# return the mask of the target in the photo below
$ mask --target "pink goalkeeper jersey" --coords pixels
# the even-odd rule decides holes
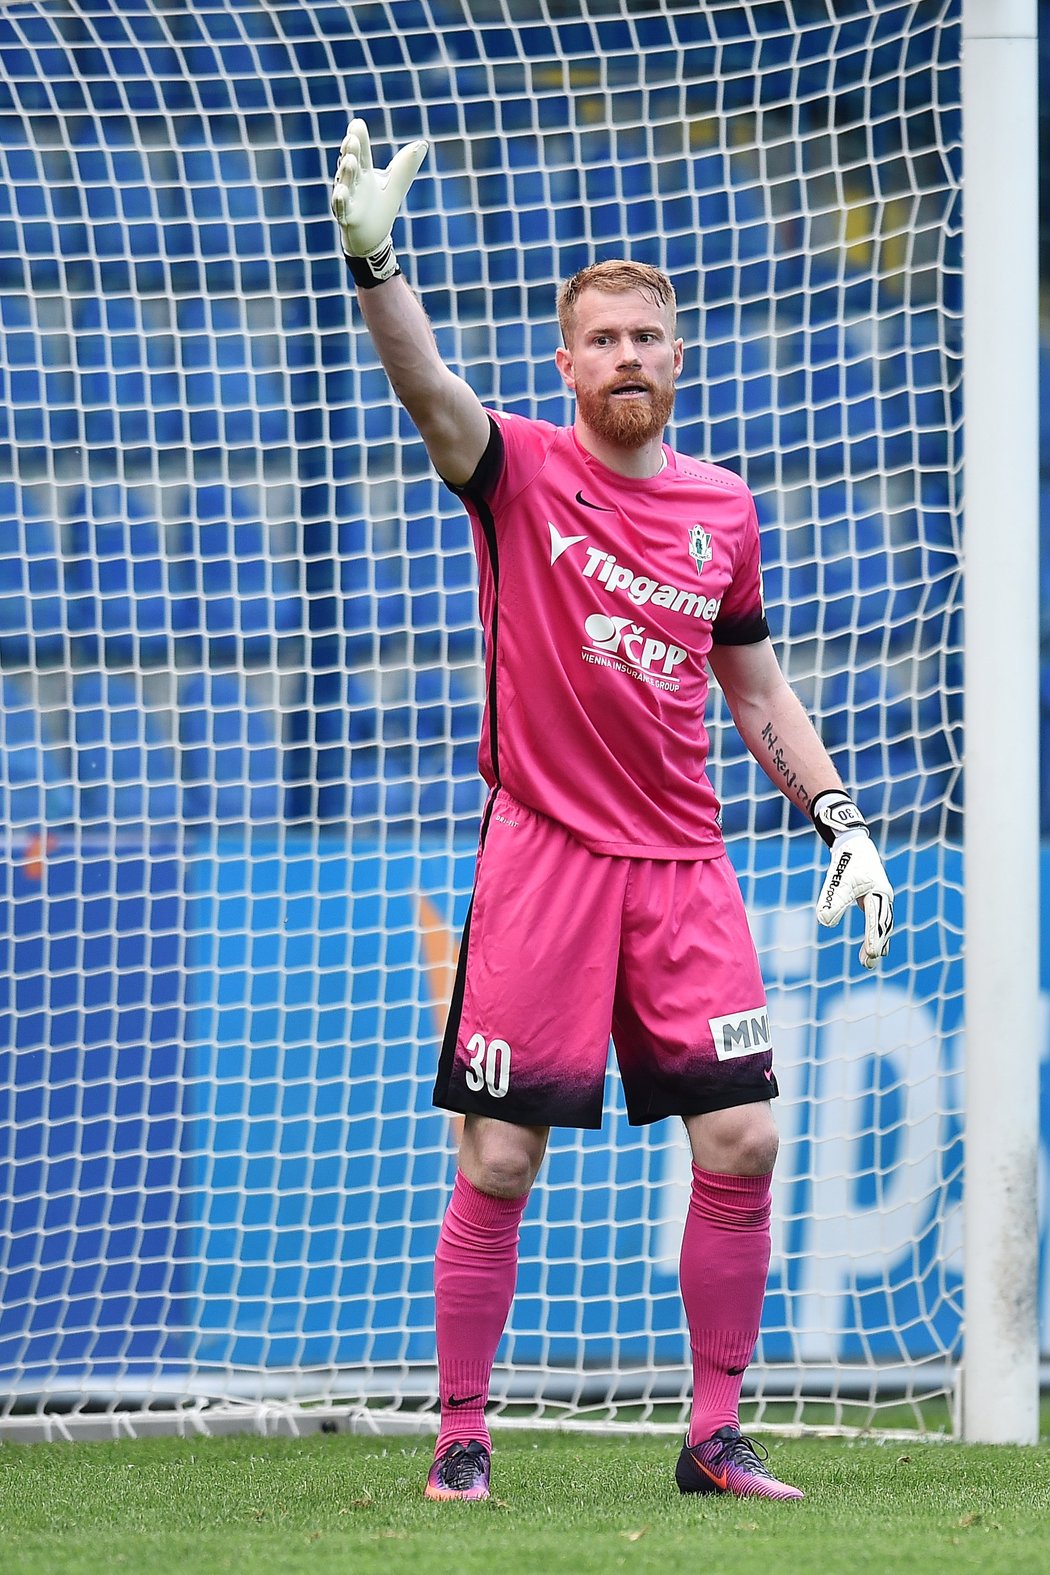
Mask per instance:
[[[665,446],[666,468],[654,479],[627,479],[607,469],[580,446],[573,430],[513,415],[493,415],[490,443],[471,481],[456,490],[470,513],[479,568],[479,601],[485,636],[488,697],[479,752],[480,771],[489,786],[503,785],[520,802],[557,821],[594,852],[645,858],[712,858],[723,850],[716,797],[706,774],[708,739],[704,718],[708,686],[707,657],[713,643],[752,643],[769,635],[761,602],[759,540],[754,502],[744,483],[730,471],[684,457]]]

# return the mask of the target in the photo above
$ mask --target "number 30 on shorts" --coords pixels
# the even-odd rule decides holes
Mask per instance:
[[[468,1042],[467,1051],[470,1058],[465,1073],[466,1083],[471,1091],[476,1093],[486,1089],[493,1098],[501,1098],[508,1094],[511,1064],[511,1048],[505,1040],[495,1038],[487,1042],[481,1034],[475,1032]]]

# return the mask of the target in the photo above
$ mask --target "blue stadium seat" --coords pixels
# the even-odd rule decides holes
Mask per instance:
[[[416,820],[419,798],[419,788],[417,782],[417,750],[408,743],[389,746],[382,751],[383,778],[380,791],[380,802],[382,818],[386,824],[409,823]]]
[[[142,702],[137,681],[128,675],[109,671],[83,671],[74,675],[72,692],[74,772],[78,793],[78,819],[89,829],[144,832],[148,827],[170,829],[177,819],[179,806],[175,755],[159,716]]]
[[[352,823],[358,824],[364,820],[378,818],[382,812],[382,752],[377,748],[355,748],[349,755],[349,784],[346,779],[318,785],[317,813],[319,821],[344,820],[348,817]]]
[[[855,518],[845,486],[838,484],[816,489],[818,579],[821,604],[820,632],[826,637],[853,632],[859,636],[873,629],[883,630],[890,616],[890,598],[894,583],[894,557],[887,519],[877,513]]]
[[[766,614],[774,644],[791,644],[816,636],[820,628],[821,606],[819,598],[817,568],[813,559],[800,554],[797,562],[781,553],[763,569],[762,579]],[[781,532],[781,540],[799,534],[811,541],[811,533],[807,531]],[[771,533],[767,533],[767,550],[769,550]]]
[[[371,683],[355,671],[345,672],[338,667],[326,667],[311,674],[311,711],[315,724],[312,736],[316,739],[319,749],[325,746],[352,746],[375,742],[379,737],[380,721]],[[321,777],[325,780],[337,780],[344,772],[334,759]]]
[[[254,697],[252,683],[237,672],[192,673],[182,680],[179,690],[179,731],[187,819],[212,825],[237,824],[261,825],[274,822],[283,816],[282,763],[274,712]]]
[[[72,820],[73,800],[61,746],[50,734],[51,720],[40,711],[29,683],[11,674],[4,674],[0,679],[0,827],[18,831],[62,824]]]
[[[164,552],[162,527],[151,517],[154,505],[150,489],[104,484],[86,488],[81,508],[85,517],[71,521],[67,527],[67,586],[71,601],[71,628],[80,639],[90,643],[93,652],[103,651],[107,662],[115,665],[150,664],[170,659],[173,639],[186,632],[193,612],[190,599],[173,595],[171,567]]]
[[[488,790],[478,771],[476,739],[454,744],[452,762],[452,816],[457,820],[480,817]]]
[[[898,692],[884,667],[854,664],[848,641],[826,649],[826,677],[822,687],[819,732],[845,778],[857,791],[870,818],[901,823],[910,817],[928,826],[944,829],[946,817],[959,809],[952,799],[958,773],[956,732],[961,725],[961,691],[942,693],[940,685],[923,694]]]
[[[23,666],[60,660],[65,652],[67,620],[58,531],[53,520],[42,518],[30,491],[9,481],[0,483],[0,661],[6,666]]]
[[[746,316],[733,329],[731,337],[705,338],[701,385],[710,423],[723,423],[718,451],[751,455],[773,446],[775,403],[769,341],[759,324],[749,322]],[[708,315],[707,330],[724,328],[724,314],[712,313]]]
[[[196,631],[212,661],[267,662],[273,658],[282,639],[302,633],[302,611],[295,563],[271,554],[268,528],[254,515],[252,495],[244,489],[212,485],[197,487],[191,503],[195,520],[183,522],[172,531],[178,595],[196,601]],[[188,624],[186,613],[179,618]]]
[[[739,756],[713,765],[709,774],[720,803],[722,828],[726,837],[771,833],[783,826],[786,810],[786,801],[750,756]]]
[[[0,326],[7,338],[14,329],[31,329],[35,321],[35,314],[32,302],[27,295],[11,292],[0,295]],[[0,240],[4,236],[4,227],[0,225]]]
[[[311,746],[305,752],[304,784],[296,798],[315,807],[319,819],[334,820],[381,815],[388,821],[414,820],[417,814],[429,820],[450,814],[457,774],[476,779],[476,751],[481,722],[481,682],[476,664],[459,669],[444,662],[445,633],[437,629],[416,637],[407,689],[399,702],[379,710],[357,676],[332,669],[316,672],[312,679],[312,706],[305,720],[305,736]],[[473,807],[475,788],[466,796]]]

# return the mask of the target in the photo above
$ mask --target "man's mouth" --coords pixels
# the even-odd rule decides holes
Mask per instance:
[[[637,381],[629,381],[614,387],[609,391],[613,397],[636,397],[650,394],[649,386],[645,383]]]

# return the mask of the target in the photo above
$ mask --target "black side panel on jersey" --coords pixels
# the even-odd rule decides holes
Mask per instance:
[[[494,518],[488,500],[500,477],[504,462],[504,443],[498,422],[489,414],[490,434],[488,444],[470,480],[460,487],[446,483],[455,494],[469,501],[476,513],[488,551],[495,593],[489,643],[489,685],[487,698],[490,748],[492,767],[497,783],[500,779],[496,692],[499,620],[499,559]]]
[[[504,440],[498,423],[490,413],[488,417],[490,430],[488,442],[474,473],[466,483],[458,486],[446,481],[445,485],[456,495],[467,499],[478,507],[491,495],[499,479],[504,463]]]
[[[475,505],[489,555],[495,593],[491,620],[489,662],[489,680],[487,701],[489,720],[489,742],[492,768],[497,784],[501,781],[497,717],[497,678],[500,605],[499,594],[499,561],[494,518],[487,504],[476,500]]]
[[[770,630],[764,613],[760,610],[747,617],[733,620],[719,618],[712,627],[712,643],[718,645],[742,645],[759,642],[770,637]]]

